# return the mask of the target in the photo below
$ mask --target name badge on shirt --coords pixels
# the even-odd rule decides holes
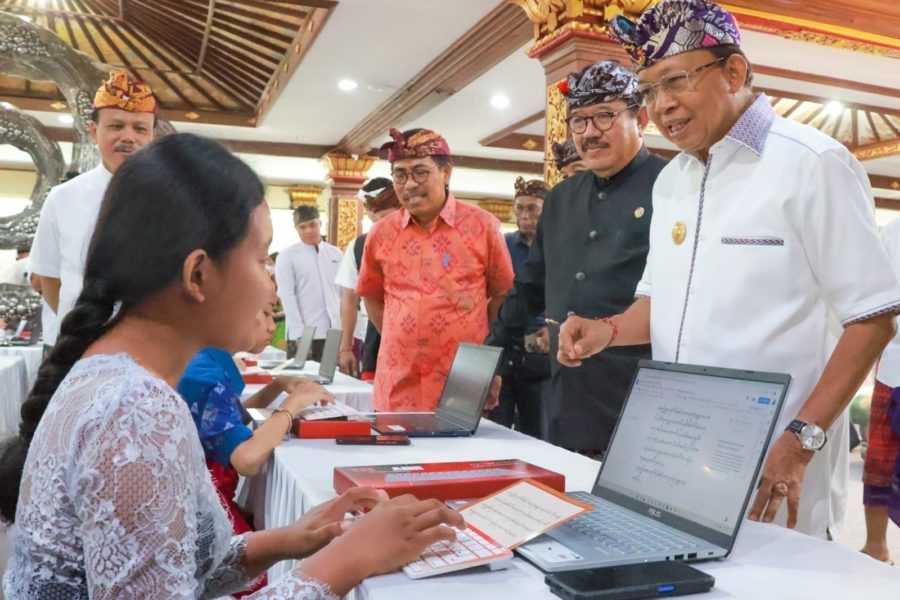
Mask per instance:
[[[681,245],[685,241],[686,235],[686,224],[678,220],[674,225],[672,231],[672,239],[676,245]]]

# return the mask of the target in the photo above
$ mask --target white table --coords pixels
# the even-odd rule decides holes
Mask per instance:
[[[476,437],[466,438],[414,439],[412,446],[338,446],[331,440],[292,440],[277,447],[264,476],[265,528],[291,524],[311,507],[334,496],[332,481],[334,466],[488,459],[519,458],[565,474],[567,491],[591,490],[600,463],[536,440],[483,420]],[[883,565],[851,549],[774,526],[748,522],[743,527],[733,555],[728,560],[700,564],[700,568],[717,578],[715,591],[698,598],[797,599],[821,600],[829,598],[900,598],[900,570]],[[557,598],[546,589],[541,572],[518,557],[508,570],[489,572],[483,570],[414,581],[400,573],[368,579],[356,591],[357,597],[369,600],[436,599],[494,600],[513,597],[517,600]],[[283,574],[293,565],[284,561],[269,571],[270,582]]]
[[[27,384],[29,392],[37,377],[37,373],[42,363],[44,349],[42,344],[35,344],[27,346],[0,346],[0,356],[17,356],[23,358],[27,373]]]
[[[25,361],[21,356],[0,356],[0,437],[17,432],[21,420],[20,410],[29,390],[28,383],[28,378]]]
[[[334,395],[336,400],[346,404],[362,412],[371,412],[373,404],[373,387],[370,383],[357,379],[336,371],[332,383],[324,386],[328,391]],[[319,365],[316,361],[307,361],[302,371],[292,371],[288,373],[282,373],[282,375],[318,375]],[[262,384],[251,384],[246,386],[241,399],[245,399],[263,388]]]

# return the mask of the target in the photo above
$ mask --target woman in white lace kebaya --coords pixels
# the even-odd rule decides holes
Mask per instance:
[[[4,589],[7,598],[58,600],[74,598],[212,598],[244,589],[273,563],[283,559],[305,558],[293,572],[249,597],[319,599],[345,594],[366,576],[393,570],[417,556],[427,545],[453,536],[452,526],[463,526],[459,515],[436,502],[420,502],[409,496],[390,500],[374,490],[357,489],[314,509],[291,527],[232,536],[232,528],[209,477],[202,448],[187,406],[173,388],[188,361],[202,346],[239,347],[253,338],[255,317],[273,293],[265,264],[272,230],[261,183],[249,168],[217,144],[188,134],[168,135],[129,158],[117,171],[108,188],[87,257],[83,292],[62,324],[60,336],[24,406],[21,433],[0,447],[0,510],[7,521],[15,514],[16,532]],[[351,526],[344,526],[345,513],[372,509]],[[272,416],[290,427],[290,415],[278,411]]]

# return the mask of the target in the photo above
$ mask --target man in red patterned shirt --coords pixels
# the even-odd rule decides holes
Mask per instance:
[[[418,129],[402,132],[391,129],[392,141],[381,147],[391,165],[395,190],[403,208],[376,224],[368,235],[357,290],[364,299],[371,320],[383,335],[375,376],[374,405],[377,411],[430,411],[435,409],[459,342],[482,343],[503,299],[513,283],[512,263],[497,219],[485,211],[457,200],[448,192],[452,167],[449,146],[442,136],[430,130]]]

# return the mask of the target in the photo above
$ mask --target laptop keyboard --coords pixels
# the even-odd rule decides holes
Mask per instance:
[[[418,559],[406,566],[403,570],[409,576],[416,579],[464,569],[500,560],[511,558],[510,550],[499,545],[469,528],[463,531],[456,531],[456,540],[452,542],[442,541],[429,546]]]
[[[357,417],[362,414],[355,409],[345,404],[338,402],[332,403],[320,406],[310,406],[302,410],[299,417],[305,420],[323,420],[350,417]]]
[[[606,551],[612,556],[653,554],[682,553],[688,548],[704,544],[701,540],[614,504],[586,493],[575,493],[570,495],[582,501],[592,504],[595,509],[574,519],[563,526],[580,533],[591,539],[591,544]]]

